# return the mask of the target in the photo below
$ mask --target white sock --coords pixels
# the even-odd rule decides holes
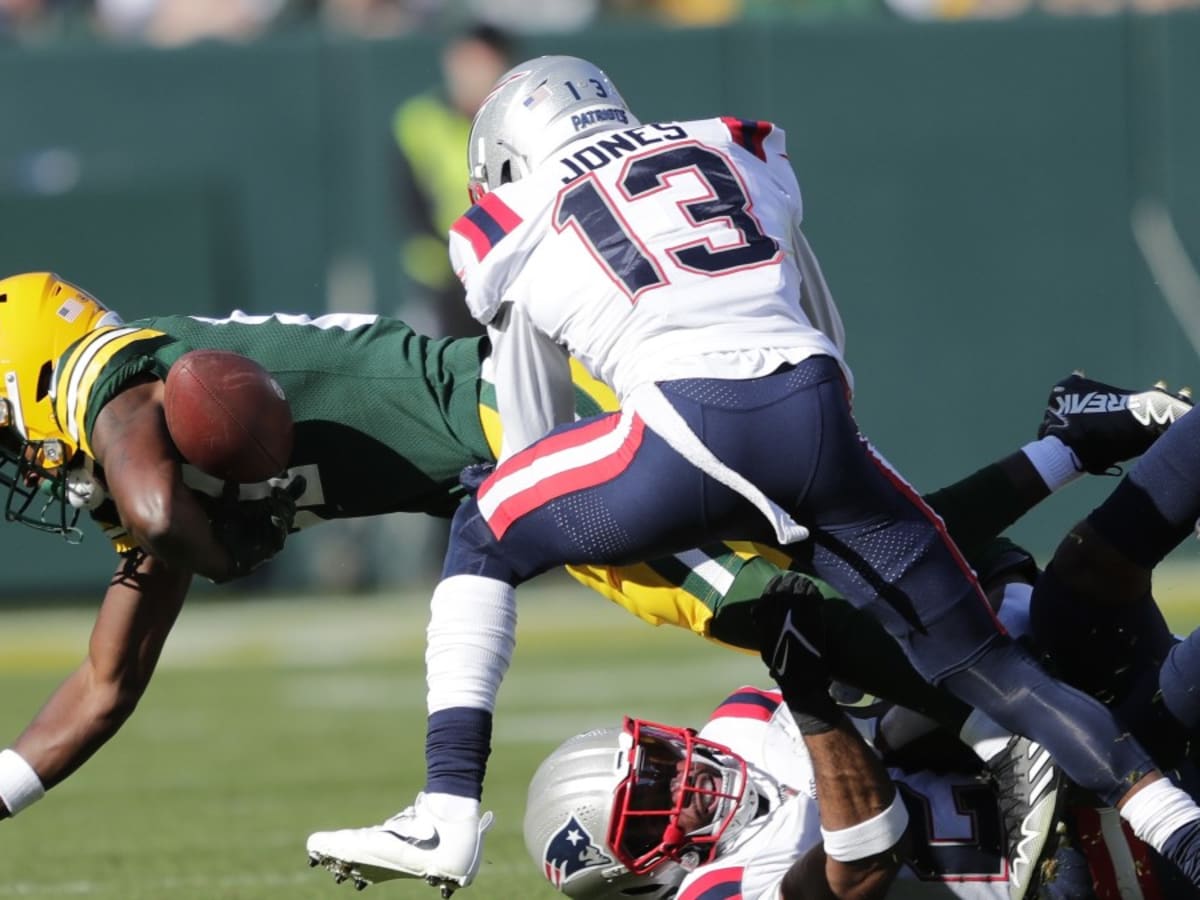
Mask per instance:
[[[424,805],[439,819],[453,821],[479,817],[480,801],[472,798],[437,792],[425,792],[424,797]]]
[[[457,706],[493,712],[500,684],[510,663],[515,643],[516,615],[515,589],[505,582],[480,576],[456,575],[443,580],[436,586],[431,603],[431,617],[427,632],[426,668],[427,672],[427,705],[429,714]]]
[[[1025,445],[1021,449],[1051,492],[1055,491],[1084,475],[1082,465],[1075,453],[1056,436],[1051,435]]]
[[[1121,815],[1130,825],[1137,836],[1160,852],[1167,839],[1180,827],[1200,818],[1200,810],[1190,796],[1164,777],[1145,786],[1126,802],[1121,810]]]
[[[1003,750],[1013,735],[976,708],[968,716],[959,733],[960,739],[972,749],[984,763],[989,762]]]

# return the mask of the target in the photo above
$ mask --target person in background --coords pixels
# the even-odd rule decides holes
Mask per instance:
[[[461,32],[446,45],[441,58],[443,85],[408,99],[396,108],[392,122],[395,207],[403,236],[400,247],[400,266],[410,294],[410,302],[419,302],[431,309],[439,334],[461,336],[482,334],[484,329],[473,320],[463,300],[463,290],[449,264],[447,237],[450,227],[470,204],[463,158],[472,119],[497,78],[510,66],[511,42],[505,33],[491,25],[475,25]]]

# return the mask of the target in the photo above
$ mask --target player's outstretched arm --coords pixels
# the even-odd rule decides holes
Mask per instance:
[[[791,571],[772,580],[753,612],[760,635],[761,654],[780,689],[812,760],[823,843],[811,849],[791,866],[780,885],[781,900],[875,900],[883,897],[899,868],[898,846],[908,826],[907,811],[881,763],[829,693],[829,677],[823,663],[791,621],[793,608],[822,601],[816,586],[803,575]]]
[[[103,468],[108,492],[115,502],[121,520],[141,548],[174,566],[187,569],[215,581],[225,581],[239,574],[233,557],[216,538],[206,512],[193,492],[183,484],[180,460],[168,433],[162,409],[163,382],[150,378],[123,391],[106,404],[98,414],[92,432],[92,445],[97,461]]]
[[[781,900],[873,900],[884,897],[898,870],[899,856],[895,846],[881,852],[864,853],[858,843],[868,845],[895,826],[887,820],[892,816],[889,798],[900,812],[904,808],[882,766],[844,714],[828,732],[804,735],[804,742],[812,760],[818,798],[823,844],[813,847],[789,869],[780,887]]]
[[[124,557],[108,588],[93,629],[86,659],[55,691],[0,761],[0,818],[7,817],[40,797],[42,791],[62,782],[119,730],[136,706],[149,683],[168,634],[185,599],[192,575],[138,551]]]

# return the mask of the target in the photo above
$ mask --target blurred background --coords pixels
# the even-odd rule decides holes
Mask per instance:
[[[468,119],[494,77],[519,58],[550,52],[584,55],[607,69],[643,121],[724,115],[771,120],[783,126],[805,195],[807,228],[847,322],[861,424],[884,454],[923,491],[945,484],[1032,438],[1050,385],[1076,367],[1121,386],[1193,382],[1200,343],[1200,116],[1200,13],[1194,0],[195,0],[0,0],[0,273],[47,268],[83,285],[128,318],[151,313],[372,311],[401,317],[426,333],[471,333],[445,254],[445,229],[466,207],[464,146]],[[412,516],[320,527],[296,539],[249,587],[259,592],[367,592],[430,583],[439,564],[443,525]],[[113,560],[98,532],[77,547],[9,525],[0,544],[0,603],[99,595]],[[1097,477],[1049,502],[1016,531],[1043,559],[1065,529],[1116,483]]]
[[[606,68],[643,121],[729,115],[782,124],[805,196],[807,229],[846,319],[859,419],[872,440],[920,490],[940,487],[1033,438],[1050,385],[1077,367],[1120,386],[1198,383],[1200,263],[1200,14],[1185,0],[0,0],[0,274],[48,268],[86,287],[123,314],[368,311],[400,316],[425,333],[472,333],[444,255],[445,228],[466,208],[465,143],[469,116],[493,78],[513,61],[547,52],[585,55]],[[415,515],[323,525],[300,535],[255,576],[188,604],[143,707],[110,748],[3,832],[0,896],[132,900],[339,896],[325,874],[304,868],[303,841],[309,830],[380,822],[421,788],[424,709],[421,658],[429,590],[439,566],[445,525]],[[476,897],[503,900],[553,895],[523,852],[520,830],[525,784],[541,757],[570,733],[632,714],[696,725],[734,685],[765,680],[761,663],[666,628],[656,632],[554,572],[522,591],[520,645],[501,698],[486,804],[498,812]],[[115,560],[98,532],[76,547],[12,524],[0,528],[0,745],[13,737],[84,651],[94,612]],[[1093,477],[1052,499],[1015,530],[1044,561],[1066,529],[1117,483]],[[1200,621],[1196,540],[1160,571],[1155,592],[1173,625],[1185,633]],[[428,887],[414,882],[371,889],[381,896],[428,898]]]

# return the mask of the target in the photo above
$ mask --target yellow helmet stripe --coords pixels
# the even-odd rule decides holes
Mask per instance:
[[[92,455],[85,427],[87,404],[91,389],[110,360],[119,352],[137,341],[160,337],[161,333],[153,330],[131,327],[118,327],[100,330],[84,339],[72,355],[62,373],[66,379],[65,397],[62,393],[54,400],[61,425],[66,428],[69,435],[86,454]]]

